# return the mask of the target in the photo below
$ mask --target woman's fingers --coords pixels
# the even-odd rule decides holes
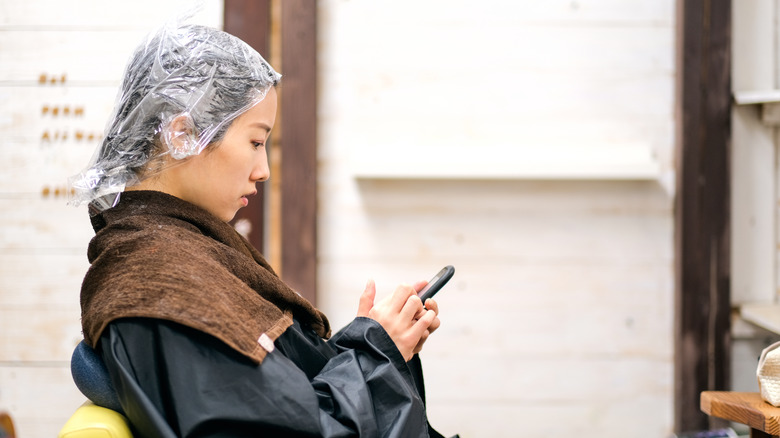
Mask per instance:
[[[427,299],[425,305],[426,309],[435,313],[436,317],[428,328],[429,333],[432,333],[441,326],[441,322],[438,316],[439,312],[438,304],[432,299]]]
[[[426,308],[426,309],[433,310],[438,316],[439,310],[438,304],[434,299],[430,298],[429,297],[424,304]]]
[[[401,353],[408,362],[414,354],[419,352],[430,334],[438,328],[441,323],[438,317],[438,304],[432,299],[427,300],[424,306],[417,294],[418,290],[425,286],[426,282],[417,282],[414,286],[404,285],[399,286],[391,295],[375,303],[374,302],[376,291],[374,283],[370,281],[361,297],[358,316],[367,316],[377,321],[382,325],[393,340]]]
[[[366,286],[364,291],[361,295],[359,301],[359,305],[357,315],[359,317],[368,317],[370,311],[374,305],[374,301],[376,293],[376,288],[374,280],[369,280]]]
[[[420,336],[418,341],[416,345],[413,349],[413,354],[419,353],[422,349],[425,342],[428,338],[441,324],[440,320],[436,314],[433,310],[427,310],[427,314],[420,320],[425,322],[423,324],[427,323],[426,319],[430,319],[430,323]]]
[[[426,331],[420,339],[418,343],[413,350],[413,354],[419,354],[422,350],[424,344],[430,334],[430,332]]]
[[[426,310],[423,305],[421,299],[415,294],[410,295],[406,300],[406,302],[400,312],[403,318],[407,318],[411,322],[413,322],[420,319]]]
[[[438,318],[435,312],[427,310],[420,319],[417,320],[412,327],[412,331],[413,337],[419,340],[424,336],[430,335],[429,328]]]
[[[391,296],[390,299],[391,308],[398,312],[400,312],[406,305],[410,297],[416,296],[416,290],[411,286],[403,284],[398,286]]]

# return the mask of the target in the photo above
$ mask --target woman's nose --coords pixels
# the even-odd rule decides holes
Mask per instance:
[[[268,180],[270,176],[270,170],[268,164],[267,157],[264,153],[261,158],[256,161],[251,174],[250,175],[250,180],[254,182],[260,182]]]

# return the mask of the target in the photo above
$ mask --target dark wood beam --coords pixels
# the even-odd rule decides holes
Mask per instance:
[[[674,427],[676,432],[709,429],[709,419],[699,408],[700,392],[707,390],[727,390],[730,383],[730,213],[731,75],[731,0],[677,0],[677,79],[676,83],[677,151],[677,182],[674,219],[675,229],[675,264]]]
[[[317,126],[316,114],[317,106],[316,95],[317,70],[316,47],[317,42],[316,13],[316,0],[285,0],[281,2],[281,57],[283,78],[280,92],[282,141],[281,154],[281,227],[282,231],[281,266],[282,278],[292,287],[316,305],[316,276],[317,236],[316,229],[317,207]]]
[[[224,21],[223,30],[243,40],[261,54],[265,59],[270,61],[270,46],[271,0],[224,0]],[[235,225],[238,220],[247,220],[251,226],[250,231],[247,236],[250,243],[263,253],[265,249],[264,229],[265,225],[265,184],[258,187],[258,196],[251,200],[249,205],[239,211],[231,223]]]

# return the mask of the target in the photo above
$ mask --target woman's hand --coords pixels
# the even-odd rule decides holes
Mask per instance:
[[[423,345],[429,336],[441,325],[441,321],[438,317],[439,310],[437,302],[431,298],[428,298],[424,304],[425,309],[429,312],[431,311],[435,313],[436,316],[425,332],[423,332],[420,340],[413,350],[413,354],[419,353],[422,349]],[[418,291],[428,283],[424,281],[422,286],[416,290]]]
[[[413,355],[420,352],[424,343],[432,332],[436,330],[441,324],[438,315],[438,305],[434,300],[428,299],[424,306],[417,294],[427,283],[422,281],[413,286],[405,285],[398,286],[392,294],[375,304],[376,288],[373,281],[369,281],[360,299],[358,312],[358,316],[370,317],[380,323],[394,342],[406,361],[410,360]]]

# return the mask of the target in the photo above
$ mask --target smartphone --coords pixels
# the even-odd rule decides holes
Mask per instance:
[[[449,265],[441,269],[418,294],[424,304],[428,298],[433,297],[451,278],[455,271],[453,266]]]

